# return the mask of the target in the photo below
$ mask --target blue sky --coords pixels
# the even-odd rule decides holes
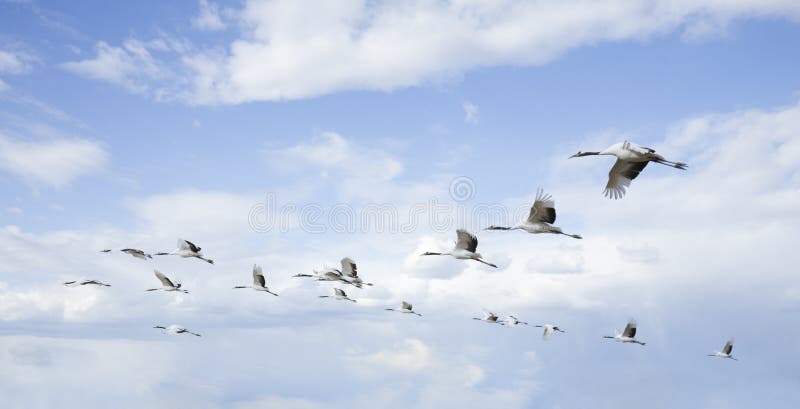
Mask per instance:
[[[793,320],[800,306],[800,281],[795,276],[798,257],[791,246],[800,218],[800,125],[799,6],[785,1],[695,2],[580,2],[564,9],[559,2],[363,2],[354,0],[311,7],[294,2],[66,3],[0,1],[0,329],[0,392],[15,407],[103,407],[113,398],[130,407],[171,407],[188,403],[207,408],[434,407],[578,408],[629,405],[652,407],[788,407],[799,398]],[[338,203],[358,214],[371,205],[394,204],[402,222],[412,207],[436,200],[455,221],[443,229],[428,224],[429,207],[411,232],[380,232],[373,223],[357,223],[357,232],[308,233],[292,212],[289,231],[253,231],[247,215],[270,194],[283,204],[320,206],[326,217]],[[458,217],[488,203],[525,211],[539,186],[554,194],[561,228],[584,235],[584,240],[481,231],[486,222]],[[578,150],[598,150],[626,138],[655,148],[669,158],[691,164],[687,172],[649,166],[619,202],[601,197],[610,161],[599,158],[566,159]],[[349,290],[359,305],[340,305],[316,299],[332,286],[300,281],[290,275],[336,264],[341,257],[353,257],[371,288]],[[457,260],[419,259],[421,251],[448,249],[457,226],[478,232],[482,254],[501,266],[497,271]],[[151,252],[171,250],[177,236],[196,241],[217,264],[170,258],[142,262],[121,254],[99,254],[99,248],[139,247]],[[483,307],[533,322],[554,322],[569,331],[544,343],[535,328],[497,328],[470,320]],[[247,281],[253,263],[261,263],[281,297],[272,299],[227,290]],[[646,348],[605,343],[601,338],[636,317]],[[182,280],[192,295],[143,294],[153,283],[153,267]],[[150,327],[177,322],[204,333],[203,339],[164,336]],[[78,277],[100,278],[115,285],[109,289],[64,288],[58,283]],[[734,336],[740,363],[704,359]],[[404,299],[425,315],[420,319],[383,313]],[[457,202],[449,193],[453,179],[468,176],[469,199]]]

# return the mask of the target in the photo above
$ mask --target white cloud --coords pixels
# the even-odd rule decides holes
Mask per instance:
[[[200,14],[191,21],[198,29],[221,30],[227,26],[221,15],[235,22],[242,32],[224,49],[214,45],[195,48],[185,45],[165,49],[160,61],[148,52],[155,49],[130,39],[117,48],[100,41],[96,58],[62,64],[65,68],[80,75],[116,84],[138,94],[155,89],[153,95],[161,99],[179,99],[192,104],[226,104],[308,98],[348,90],[387,91],[449,80],[475,68],[510,65],[533,66],[547,63],[574,48],[606,42],[639,41],[676,32],[688,39],[704,38],[723,31],[732,20],[757,18],[800,19],[800,5],[792,0],[693,1],[689,0],[537,2],[507,0],[491,2],[422,0],[415,2],[369,2],[358,0],[313,5],[302,2],[249,0],[241,10],[221,10],[215,3],[201,0]],[[176,72],[190,71],[185,75],[167,74],[167,67]]]
[[[121,86],[132,93],[153,95],[156,99],[164,99],[172,97],[170,89],[174,88],[180,79],[174,75],[166,62],[160,60],[156,53],[164,54],[169,53],[183,53],[189,51],[190,45],[183,41],[165,37],[147,41],[142,41],[135,39],[127,39],[121,47],[112,46],[102,41],[96,44],[96,57],[77,61],[66,62],[60,65],[66,70],[85,77],[110,83]]]
[[[335,132],[323,132],[307,142],[283,148],[271,148],[266,150],[267,161],[283,170],[306,171],[310,169],[316,171],[321,183],[325,185],[333,184],[337,186],[342,197],[349,199],[372,199],[377,201],[381,198],[391,198],[393,193],[397,193],[396,185],[390,182],[402,174],[404,167],[402,162],[382,149],[363,146]]]
[[[61,187],[84,175],[94,172],[103,168],[107,162],[109,155],[103,146],[99,143],[83,139],[55,139],[43,141],[23,141],[0,134],[0,169],[18,176],[31,183],[50,185],[56,187]]]
[[[207,0],[199,0],[199,14],[192,19],[192,26],[200,30],[215,31],[225,30],[226,25],[222,20],[219,7],[218,5]]]
[[[464,121],[469,124],[476,124],[478,121],[478,106],[470,102],[464,102],[463,107],[465,112],[465,116]]]
[[[370,365],[375,365],[385,369],[398,370],[408,372],[416,372],[421,370],[430,364],[431,354],[430,348],[423,342],[417,339],[409,338],[403,340],[402,345],[390,350],[380,351],[366,356],[362,360]]]
[[[27,72],[31,69],[31,65],[36,59],[31,55],[27,53],[10,51],[0,50],[0,74],[6,73],[7,74],[22,74]]]
[[[502,65],[536,65],[548,62],[572,48],[610,41],[640,40],[682,29],[697,32],[711,20],[718,26],[734,19],[766,16],[796,18],[800,15],[800,6],[795,2],[783,0],[725,2],[715,1],[682,1],[532,2],[510,0],[495,2],[452,1],[386,2],[375,3],[353,0],[324,5],[314,4],[312,13],[303,2],[283,1],[249,1],[239,14],[243,35],[231,43],[226,54],[195,56],[187,60],[195,73],[195,84],[189,98],[193,103],[209,104],[306,98],[346,90],[389,90],[418,85],[448,77],[479,67]]]

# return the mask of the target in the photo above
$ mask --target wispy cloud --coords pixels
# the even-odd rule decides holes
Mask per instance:
[[[200,30],[215,31],[223,30],[228,26],[223,22],[220,9],[218,5],[208,0],[199,0],[199,14],[192,19],[192,26]]]
[[[80,177],[94,172],[103,168],[108,161],[109,154],[101,144],[93,141],[82,139],[55,139],[43,141],[29,141],[12,138],[0,132],[0,169],[15,175],[32,184],[42,184],[57,187],[66,185]]]

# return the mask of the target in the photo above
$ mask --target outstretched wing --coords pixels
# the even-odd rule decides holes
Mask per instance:
[[[733,345],[733,340],[729,340],[725,345],[722,352],[723,352],[728,355],[729,355],[732,353]]]
[[[172,281],[159,271],[158,270],[154,270],[154,272],[155,276],[159,279],[163,286],[170,287],[175,287]]]
[[[346,293],[342,290],[338,288],[335,288],[334,291],[337,296],[343,297],[347,297]]]
[[[538,189],[535,201],[531,207],[528,219],[528,223],[539,223],[543,222],[548,223],[553,223],[556,219],[556,212],[554,206],[554,202],[551,195],[545,192],[541,189]]]
[[[354,278],[357,277],[357,267],[354,261],[348,257],[346,257],[341,260],[342,272],[343,275]]]
[[[254,265],[253,268],[253,280],[255,285],[257,286],[264,287],[265,285],[265,278],[262,272],[262,268],[258,265]]]
[[[408,303],[409,302],[402,301],[401,305],[401,309],[408,310],[412,310],[413,308],[412,304]]]
[[[604,195],[609,198],[618,199],[623,197],[631,183],[647,165],[648,161],[636,162],[631,162],[618,159],[610,170],[608,182],[604,191]]]
[[[632,320],[630,321],[629,321],[624,330],[622,336],[630,338],[634,338],[636,334],[637,330],[636,322]]]
[[[201,248],[197,246],[193,243],[187,240],[179,239],[178,240],[178,248],[182,250],[189,250],[196,253],[200,252]]]
[[[475,252],[478,244],[478,240],[476,236],[475,236],[464,229],[457,229],[457,241],[456,248],[466,250],[471,252]]]

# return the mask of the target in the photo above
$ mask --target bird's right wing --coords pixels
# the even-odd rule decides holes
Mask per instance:
[[[556,212],[554,206],[554,202],[551,195],[539,188],[535,201],[532,206],[529,213],[528,222],[533,223],[542,223],[540,222],[553,223],[556,219]]]
[[[618,159],[609,172],[609,177],[608,182],[604,191],[604,195],[609,198],[618,199],[623,197],[631,183],[647,165],[648,161],[638,162],[631,162]]]
[[[338,288],[335,288],[334,291],[337,296],[346,297],[347,297],[346,293],[342,290]]]
[[[159,279],[162,284],[163,285],[169,287],[174,287],[174,285],[169,278],[168,278],[158,270],[154,270],[154,272],[155,276]]]
[[[357,276],[357,266],[353,260],[348,257],[346,257],[341,260],[342,272],[345,276],[356,278]]]
[[[412,304],[408,303],[409,302],[402,301],[401,305],[401,309],[412,310],[413,308]]]
[[[636,334],[637,329],[636,328],[636,323],[633,321],[629,321],[624,330],[622,336],[630,338],[634,338]]]
[[[464,229],[457,229],[457,241],[456,248],[466,250],[471,252],[475,252],[478,244],[478,240],[476,236]]]
[[[201,248],[197,246],[193,243],[187,240],[179,239],[178,240],[178,248],[182,250],[189,250],[196,253],[200,252]]]
[[[262,287],[266,286],[265,285],[265,278],[262,272],[262,268],[258,265],[254,265],[253,268],[253,276],[254,284],[259,285]]]
[[[723,352],[726,354],[730,355],[732,352],[733,345],[733,341],[731,340],[729,340],[725,345],[723,349]]]

